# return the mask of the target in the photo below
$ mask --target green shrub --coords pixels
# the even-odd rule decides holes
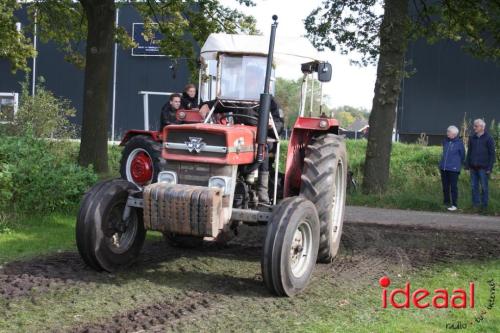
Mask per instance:
[[[36,93],[34,97],[30,95],[29,90],[28,79],[21,83],[21,91],[19,107],[13,123],[9,127],[9,133],[12,135],[19,135],[25,133],[29,133],[39,138],[71,138],[75,137],[76,129],[69,119],[75,116],[76,110],[70,104],[69,100],[57,97],[51,92],[45,88],[43,77],[39,77],[36,89]]]
[[[0,193],[4,196],[6,204],[18,211],[28,213],[53,211],[70,209],[76,206],[85,190],[98,180],[92,168],[82,168],[76,164],[73,150],[70,143],[61,141],[52,141],[35,138],[29,135],[19,137],[0,137],[0,165],[2,165],[2,177],[0,181]]]

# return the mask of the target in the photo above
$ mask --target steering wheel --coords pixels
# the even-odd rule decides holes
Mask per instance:
[[[225,112],[220,114],[220,120],[225,119],[228,121],[232,118],[232,123],[234,123],[234,118],[245,118],[256,122],[257,124],[258,122],[258,118],[254,116],[247,115],[241,114],[235,114],[232,112]]]

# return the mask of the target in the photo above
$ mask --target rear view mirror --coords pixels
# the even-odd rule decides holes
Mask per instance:
[[[332,74],[332,67],[330,63],[324,62],[318,64],[318,71],[317,69],[318,75],[318,80],[321,82],[328,82],[331,80]]]

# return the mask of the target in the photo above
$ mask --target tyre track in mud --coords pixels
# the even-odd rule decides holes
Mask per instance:
[[[441,231],[410,227],[392,227],[368,225],[352,225],[346,224],[344,230],[340,253],[331,264],[317,265],[314,280],[325,279],[338,287],[353,286],[361,287],[377,280],[380,276],[395,273],[406,273],[439,263],[470,259],[500,258],[500,234],[480,232]],[[223,281],[224,276],[216,277],[221,283],[210,283],[210,289],[196,290],[187,290],[173,302],[160,302],[138,306],[136,309],[117,314],[96,323],[80,324],[74,327],[70,332],[135,332],[140,331],[155,332],[174,330],[178,321],[193,318],[203,318],[217,309],[217,304],[238,293],[249,290],[269,301],[269,295],[259,280],[259,275],[256,271],[256,277],[239,281]],[[88,283],[110,282],[110,274],[95,272],[85,267],[77,253],[63,253],[23,262],[13,262],[0,269],[0,298],[8,300],[29,296],[35,289],[37,293],[60,290],[69,286],[85,287]],[[198,250],[187,251],[173,248],[162,242],[147,243],[139,262],[133,268],[133,272],[139,272],[164,261],[173,259],[180,255],[195,258],[199,255],[258,261],[260,257],[260,246],[265,228],[244,228],[241,236],[231,242],[227,247],[222,249],[211,246]]]

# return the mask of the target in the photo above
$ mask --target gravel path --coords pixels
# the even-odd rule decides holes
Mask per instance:
[[[410,226],[455,231],[486,231],[500,232],[500,216],[485,216],[468,214],[452,213],[445,213],[405,210],[376,208],[356,206],[348,206],[346,211],[345,222],[351,224],[373,224],[391,226]]]

